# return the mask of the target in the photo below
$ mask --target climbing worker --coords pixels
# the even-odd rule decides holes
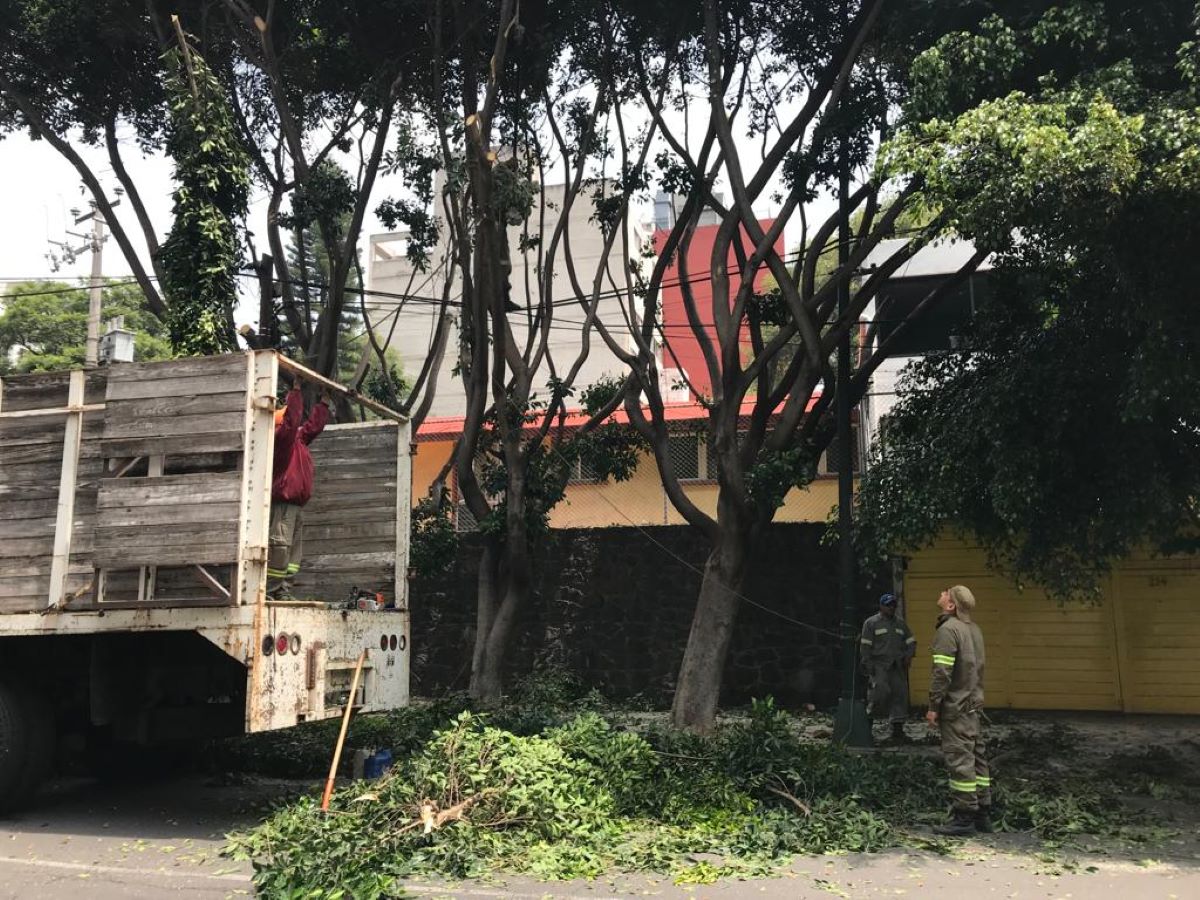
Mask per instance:
[[[879,611],[864,622],[860,642],[860,657],[862,666],[870,681],[871,716],[876,719],[887,717],[891,724],[893,741],[908,742],[903,726],[908,714],[908,672],[916,647],[916,641],[905,621],[897,616],[897,599],[894,594],[886,593],[879,598]]]
[[[276,412],[268,562],[267,567],[267,592],[270,599],[281,601],[294,600],[291,583],[300,569],[303,548],[302,509],[312,496],[314,482],[314,465],[308,446],[323,430],[328,420],[330,399],[328,393],[324,394],[304,419],[304,396],[296,382],[287,396],[285,408]]]
[[[927,719],[930,726],[939,728],[943,755],[949,772],[949,785],[952,804],[950,821],[933,829],[939,834],[962,835],[977,831],[987,833],[993,830],[991,819],[991,779],[980,722],[984,700],[985,647],[981,629],[973,621],[976,600],[968,587],[957,585],[942,592],[937,602],[941,612],[933,645],[933,662]]]

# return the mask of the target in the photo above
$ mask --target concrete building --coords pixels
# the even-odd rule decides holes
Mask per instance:
[[[631,269],[645,264],[644,249],[650,245],[653,221],[649,207],[634,210],[626,236],[618,236],[606,261],[603,254],[604,235],[596,221],[596,202],[587,188],[574,200],[554,262],[549,301],[555,306],[548,351],[559,377],[564,376],[581,352],[585,310],[577,300],[601,293],[598,314],[624,346],[630,347],[625,311],[631,302]],[[447,252],[444,236],[432,253],[429,271],[419,272],[405,254],[409,235],[405,231],[371,235],[368,262],[369,309],[376,329],[401,358],[406,375],[411,378],[419,371],[432,345],[440,299],[445,288]],[[530,310],[538,306],[541,243],[547,246],[560,220],[562,185],[545,185],[545,218],[539,234],[525,234],[521,225],[509,228],[509,254],[512,267],[509,322],[519,346],[527,344]],[[459,365],[459,276],[456,272],[450,293],[454,326],[440,371],[431,416],[455,416],[464,414],[466,401],[461,380],[455,373]],[[587,358],[574,383],[577,390],[606,377],[623,377],[624,367],[593,328]],[[533,379],[541,387],[550,380],[550,364],[544,361]],[[531,226],[542,216],[536,207]]]
[[[898,388],[905,370],[913,361],[931,352],[959,347],[967,322],[989,293],[988,277],[992,267],[986,259],[965,282],[903,335],[894,351],[875,372],[869,389],[861,404],[861,447],[868,448],[875,443],[881,421],[896,403]],[[878,322],[877,341],[886,340],[906,316],[941,282],[957,273],[976,251],[970,241],[946,240],[926,245],[893,274],[864,313],[864,319]],[[881,265],[904,246],[906,239],[883,240],[865,259],[862,268],[866,272]]]

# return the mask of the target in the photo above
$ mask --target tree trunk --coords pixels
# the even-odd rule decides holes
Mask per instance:
[[[469,687],[469,694],[473,699],[482,701],[485,695],[499,695],[498,688],[484,684],[485,660],[487,656],[488,639],[501,597],[501,567],[502,553],[499,541],[492,536],[484,539],[477,582],[477,607],[474,644]]]
[[[504,543],[489,538],[481,564],[480,591],[477,610],[477,629],[470,690],[472,698],[484,705],[495,705],[500,701],[503,687],[504,668],[518,611],[528,602],[532,584],[530,559],[529,536],[525,527],[523,479],[518,476],[509,479],[510,505],[507,510]],[[484,571],[491,572],[488,585],[484,583]]]
[[[676,688],[672,711],[672,726],[702,733],[710,732],[715,720],[724,668],[739,605],[739,597],[744,579],[748,542],[746,530],[723,526],[706,563],[698,601]]]

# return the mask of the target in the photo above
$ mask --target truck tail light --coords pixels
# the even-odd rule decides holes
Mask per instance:
[[[289,637],[285,632],[281,632],[276,639],[276,652],[281,656],[287,653],[289,649],[290,641]]]

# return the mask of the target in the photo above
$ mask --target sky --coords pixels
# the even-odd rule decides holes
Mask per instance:
[[[75,225],[70,209],[88,212],[90,197],[73,166],[44,141],[34,141],[23,133],[11,133],[0,139],[0,201],[5,214],[0,217],[0,289],[16,280],[88,278],[91,270],[90,253],[84,253],[72,264],[63,262],[56,273],[46,255],[52,248],[51,241],[63,241],[77,248],[87,240],[67,233],[90,234],[91,222]],[[171,226],[172,166],[162,154],[145,155],[132,140],[122,137],[123,158],[130,176],[140,193],[161,240]],[[73,145],[109,190],[119,185],[103,149],[94,149],[76,141]],[[111,238],[103,245],[103,275],[115,278],[131,276],[131,270],[117,244]],[[144,247],[140,229],[127,200],[116,207],[117,216],[138,248]],[[238,323],[253,320],[257,314],[256,302],[249,294],[257,289],[247,277],[247,291],[238,310]],[[251,199],[250,228],[265,215],[266,196],[256,191]],[[365,254],[368,235],[386,230],[372,212],[377,200],[367,214],[362,245]],[[382,176],[374,193],[380,199],[400,185]],[[257,245],[265,250],[265,229]]]
[[[62,257],[62,251],[49,243],[59,240],[77,248],[87,240],[67,232],[90,233],[90,223],[74,224],[71,209],[87,212],[90,198],[74,168],[44,141],[34,141],[21,131],[0,137],[0,198],[5,215],[0,218],[0,287],[18,280],[87,278],[91,267],[90,253],[82,253],[74,263],[63,263],[56,272],[46,254],[53,248]],[[129,135],[121,135],[124,162],[134,183],[138,186],[150,217],[162,239],[171,225],[171,162],[160,154],[145,155]],[[398,177],[379,177],[364,226],[361,248],[365,259],[370,235],[387,230],[373,213],[380,199],[403,189]],[[73,140],[73,144],[109,191],[118,184],[104,151]],[[103,273],[108,278],[129,277],[131,269],[111,237],[103,247]],[[239,324],[253,321],[257,314],[256,287],[248,277],[236,317]],[[139,248],[145,245],[128,201],[117,206],[117,216]],[[257,191],[251,198],[250,229],[265,215],[266,196]],[[821,197],[809,212],[810,221],[832,213],[832,198]],[[766,203],[760,214],[768,217],[774,210]],[[784,234],[789,243],[797,239],[789,232]],[[257,245],[265,246],[265,230]]]

